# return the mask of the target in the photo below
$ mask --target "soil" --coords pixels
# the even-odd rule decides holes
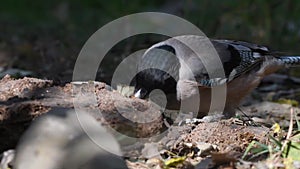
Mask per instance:
[[[183,168],[194,168],[192,164],[196,164],[196,168],[209,168],[213,164],[222,168],[230,167],[233,168],[237,167],[236,162],[241,158],[247,147],[253,141],[257,141],[264,144],[269,144],[270,141],[268,136],[273,134],[271,128],[275,121],[279,123],[285,129],[289,124],[291,105],[274,103],[266,101],[274,91],[268,89],[269,85],[269,81],[265,81],[261,87],[254,92],[254,96],[247,98],[239,113],[241,116],[240,120],[235,118],[210,122],[202,122],[188,123],[181,125],[171,125],[166,118],[162,115],[159,107],[144,100],[125,97],[104,83],[98,82],[78,82],[62,84],[56,84],[52,81],[26,77],[19,79],[15,79],[7,75],[0,82],[0,152],[15,148],[23,132],[27,129],[30,124],[40,116],[56,108],[77,108],[85,111],[93,116],[101,125],[109,127],[130,137],[147,138],[165,132],[166,134],[156,138],[156,140],[146,139],[148,143],[155,143],[153,147],[148,147],[150,151],[145,151],[146,146],[142,145],[121,145],[127,160],[127,164],[129,168],[150,168],[154,166],[163,166],[162,158],[174,158],[174,154],[180,157],[185,156],[188,160],[181,164]],[[292,97],[295,92],[290,92],[282,88],[281,92],[286,96]],[[159,155],[155,154],[151,154],[151,150],[157,148],[160,150]],[[256,161],[264,159],[266,156],[260,156]],[[299,108],[293,108],[294,112],[299,113]],[[140,123],[142,119],[147,119],[150,121]],[[271,95],[274,97],[279,97],[278,93]],[[243,164],[238,167],[243,169]],[[167,152],[173,152],[172,156]],[[198,148],[203,146],[207,148]]]

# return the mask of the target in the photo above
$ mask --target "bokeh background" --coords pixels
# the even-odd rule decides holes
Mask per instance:
[[[62,82],[72,81],[72,72],[77,56],[86,40],[97,30],[107,23],[122,16],[138,12],[143,12],[147,11],[156,12],[164,12],[176,15],[186,19],[196,25],[208,36],[212,38],[232,39],[248,41],[268,46],[272,49],[289,54],[300,54],[300,1],[296,0],[244,0],[246,1],[232,0],[221,1],[217,0],[154,0],[150,1],[132,0],[111,0],[107,1],[101,0],[54,0],[50,1],[42,0],[38,1],[34,0],[3,0],[0,6],[0,77],[7,73],[16,76],[32,76],[36,77],[56,80]],[[164,38],[151,35],[142,35],[123,41],[114,47],[109,53],[100,67],[97,80],[108,82],[116,65],[129,54],[136,50],[149,47],[154,43]],[[299,74],[297,69],[292,69],[289,73],[293,75]]]

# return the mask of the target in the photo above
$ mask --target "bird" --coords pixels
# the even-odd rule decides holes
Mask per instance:
[[[185,35],[170,38],[155,44],[148,48],[140,58],[137,64],[137,73],[135,77],[135,87],[134,97],[143,99],[147,99],[155,89],[163,92],[167,103],[163,104],[159,98],[155,103],[163,105],[166,109],[175,110],[180,110],[186,112],[193,111],[196,106],[197,117],[201,118],[208,115],[209,111],[221,111],[226,118],[233,117],[242,100],[258,86],[264,77],[283,68],[293,66],[300,65],[300,56],[289,56],[269,49],[268,47],[247,42],[242,41],[211,39],[203,36],[189,35]],[[212,90],[219,92],[219,88],[225,86],[226,92],[223,99],[225,103],[212,107],[215,100],[212,100]],[[215,72],[224,72],[221,74]],[[183,103],[187,105],[182,107]],[[195,49],[198,51],[196,55]]]

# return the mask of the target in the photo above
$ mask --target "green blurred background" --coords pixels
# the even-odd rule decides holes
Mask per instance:
[[[198,26],[206,35],[212,38],[232,39],[248,41],[268,46],[272,49],[284,52],[290,54],[300,54],[300,1],[296,0],[228,0],[224,1],[218,0],[154,0],[150,1],[132,0],[112,0],[108,1],[100,0],[63,0],[41,1],[31,0],[3,0],[0,6],[0,65],[2,72],[14,68],[29,71],[31,76],[58,80],[63,82],[71,80],[73,67],[77,56],[81,48],[87,39],[97,30],[107,23],[122,16],[138,12],[153,11],[170,13],[184,18]],[[108,82],[114,68],[126,54],[131,52],[139,48],[148,47],[159,39],[155,38],[148,38],[144,35],[142,38],[132,39],[118,46],[110,52],[111,57],[105,61],[107,64],[99,70],[98,80],[103,80]],[[294,74],[300,71],[294,70]]]

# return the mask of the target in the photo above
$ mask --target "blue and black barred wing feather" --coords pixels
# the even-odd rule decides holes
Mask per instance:
[[[282,56],[278,57],[278,60],[284,64],[288,66],[299,66],[300,64],[300,56]]]

